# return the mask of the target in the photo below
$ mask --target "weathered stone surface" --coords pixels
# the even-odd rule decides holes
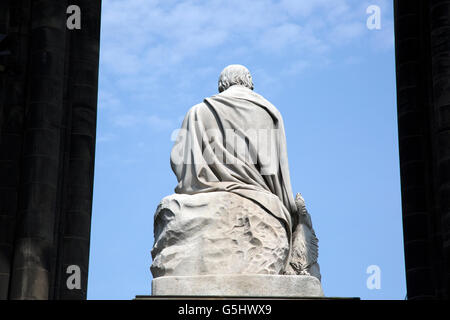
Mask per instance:
[[[152,280],[152,295],[157,296],[175,296],[179,295],[188,296],[227,296],[278,297],[320,297],[324,296],[320,281],[316,277],[308,276],[286,275],[208,275],[204,276],[189,276],[161,277]]]
[[[152,251],[153,261],[151,269],[154,277],[182,275],[228,274],[258,273],[263,274],[279,274],[285,267],[289,252],[289,243],[286,230],[280,221],[253,202],[240,196],[227,192],[214,192],[193,195],[175,194],[164,198],[158,207],[155,217],[155,244]]]

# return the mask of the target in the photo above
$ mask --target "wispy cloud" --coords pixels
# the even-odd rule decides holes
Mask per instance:
[[[115,134],[107,133],[102,133],[97,136],[96,142],[98,143],[102,143],[111,141],[115,139],[116,137],[116,135]]]
[[[253,54],[260,53],[260,48],[267,48],[271,51],[283,51],[289,46],[308,49],[297,53],[306,57],[309,52],[323,52],[330,45],[338,45],[344,41],[357,40],[365,31],[365,9],[367,5],[360,1],[340,0],[310,0],[306,1],[292,0],[273,1],[269,0],[256,0],[249,2],[235,0],[223,1],[216,0],[200,1],[185,0],[177,1],[110,0],[104,4],[103,17],[103,40],[102,60],[109,71],[124,75],[141,73],[145,65],[157,73],[169,70],[174,66],[183,62],[190,57],[200,55],[211,49],[228,52],[233,52],[235,48],[233,44],[237,42],[247,42]]]
[[[150,125],[158,130],[169,129],[176,122],[160,116],[136,111],[134,106],[157,102],[159,96],[169,85],[174,96],[178,96],[181,104],[191,100],[188,93],[194,84],[210,78],[212,73],[229,63],[271,61],[266,66],[254,64],[252,71],[266,76],[270,71],[272,76],[299,74],[310,68],[320,67],[334,62],[333,50],[359,43],[363,37],[373,39],[373,50],[392,50],[393,26],[391,17],[383,17],[383,30],[374,32],[368,31],[365,25],[367,16],[365,10],[369,4],[379,4],[383,11],[389,11],[389,0],[362,1],[358,0],[257,0],[250,1],[232,0],[109,0],[103,2],[102,23],[101,74],[103,83],[98,105],[109,112],[109,119],[118,127],[125,128],[136,125]],[[259,83],[270,83],[269,77],[265,77]],[[351,61],[358,61],[358,56]]]

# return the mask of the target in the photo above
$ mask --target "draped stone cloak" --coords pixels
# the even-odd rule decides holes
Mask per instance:
[[[224,191],[231,192],[255,202],[281,222],[286,230],[290,242],[292,238],[292,222],[297,210],[292,193],[289,173],[286,140],[283,120],[278,110],[268,101],[258,94],[243,86],[235,85],[221,93],[206,99],[189,110],[184,120],[171,153],[171,166],[179,182],[174,191],[179,194],[194,194],[207,192]]]

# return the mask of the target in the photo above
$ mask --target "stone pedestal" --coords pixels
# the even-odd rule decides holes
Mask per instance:
[[[250,274],[246,275],[213,275],[191,276],[175,276],[159,277],[152,280],[152,296],[214,296],[265,297],[323,297],[324,295],[320,281],[316,278],[311,276],[291,275],[267,275]]]

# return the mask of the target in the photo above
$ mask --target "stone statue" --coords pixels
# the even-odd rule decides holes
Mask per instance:
[[[251,286],[263,276],[277,276],[276,282],[285,287],[280,281],[314,278],[320,290],[316,292],[308,291],[310,295],[322,295],[320,284],[320,273],[318,263],[318,241],[312,227],[311,219],[301,195],[294,197],[291,189],[284,124],[279,111],[268,101],[253,91],[253,81],[249,71],[242,65],[230,65],[223,70],[219,79],[219,93],[192,107],[187,113],[171,153],[171,166],[178,180],[174,194],[164,198],[156,210],[154,224],[155,241],[152,253],[153,290],[155,291],[155,281],[165,278],[182,277],[195,277],[196,287],[207,276],[207,287],[217,280],[217,291],[206,289],[200,292],[222,294],[223,283],[234,283],[232,279],[239,279],[236,283],[240,288],[248,280]],[[246,293],[253,294],[257,289],[247,289]],[[242,292],[231,288],[230,292],[234,294]],[[178,286],[172,294],[180,293]],[[160,292],[168,292],[158,286]],[[265,277],[264,283],[271,282]]]

